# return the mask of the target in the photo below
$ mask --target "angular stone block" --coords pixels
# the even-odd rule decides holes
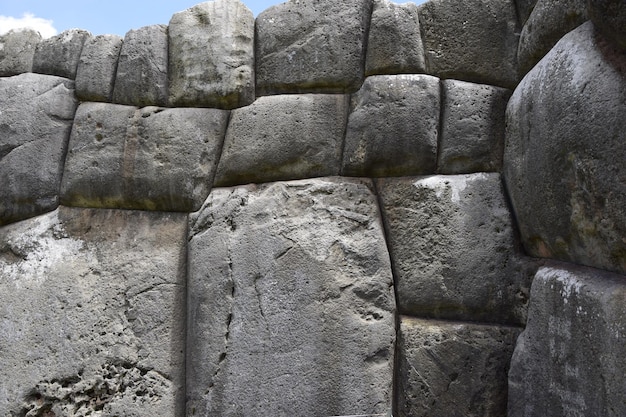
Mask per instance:
[[[586,23],[564,37],[540,63],[526,76],[509,101],[507,112],[507,129],[503,172],[526,250],[531,255],[568,261],[626,274],[626,218],[623,211],[626,204],[626,143],[624,136],[626,129],[626,73],[620,70],[620,61],[624,65],[623,56],[599,43],[591,23]]]
[[[62,207],[53,212],[0,229],[0,377],[0,416],[76,416],[80,415],[181,416],[184,412],[185,289],[186,231],[186,215],[122,211],[72,209]]]
[[[536,270],[535,263],[519,255],[512,218],[505,201],[499,173],[480,173],[468,175],[415,177],[379,179],[377,183],[394,271],[399,311],[403,314],[424,317],[512,324],[521,324],[525,322],[530,283]]]
[[[36,47],[33,60],[32,71],[36,73],[54,75],[71,79],[75,78],[83,45],[92,35],[87,31],[79,29],[71,29],[65,31],[58,35],[50,38],[41,40]]]
[[[251,11],[239,0],[216,0],[214,1],[201,3],[187,10],[174,14],[169,23],[169,98],[171,106],[218,107],[226,110],[251,104],[255,98],[254,49],[254,17]]]
[[[414,3],[396,4],[388,0],[375,0],[371,21],[367,49],[365,71],[366,75],[383,74],[416,73],[426,73],[423,44],[421,39],[417,7]]]
[[[617,417],[626,415],[626,345],[623,338],[626,333],[626,276],[568,264],[552,263],[538,270],[533,282],[527,327],[518,340],[512,360],[509,376],[509,396],[508,417],[595,416]]]
[[[129,106],[100,103],[82,103],[78,109],[70,140],[66,165],[61,188],[61,199],[64,205],[87,207],[140,209],[163,211],[194,211],[200,208],[210,191],[226,127],[229,112],[215,109],[195,109],[187,108],[165,109],[154,107],[137,108]]]
[[[74,95],[74,81],[54,76],[25,73],[20,75],[0,79],[0,185],[0,225],[31,217],[56,208],[59,201],[59,194],[64,158],[75,112],[78,103]]]
[[[488,85],[477,84],[454,80],[443,80],[443,102],[442,119],[438,161],[438,172],[445,174],[456,174],[478,172],[491,172],[500,170],[504,145],[505,117],[506,106],[511,94],[510,90]]]
[[[31,72],[36,45],[42,40],[41,36],[37,31],[30,29],[18,29],[12,30],[7,33],[0,36],[0,76],[3,77],[17,75],[24,73]]]
[[[256,67],[257,95],[285,93],[332,93],[355,92],[363,82],[366,38],[372,11],[373,0],[338,1],[334,0],[291,0],[270,8],[261,13],[256,20]]]
[[[225,186],[325,176],[338,175],[341,163],[341,150],[345,128],[348,105],[348,97],[344,95],[282,95],[258,98],[252,105],[232,111],[221,157],[215,178],[215,186]]]
[[[123,40],[120,36],[114,35],[100,35],[88,39],[84,44],[80,59],[76,76],[76,95],[83,101],[98,101],[111,102],[113,89],[120,51],[122,46]]]
[[[395,330],[394,303],[391,271],[376,200],[369,180],[352,180],[344,178],[326,178],[260,185],[214,189],[201,210],[190,219],[188,312],[187,415],[244,416],[323,416],[384,414],[391,408]]]
[[[433,321],[401,317],[398,339],[398,370],[396,387],[397,417],[442,417],[457,416],[480,417],[500,417],[506,415],[507,405],[507,373],[514,346],[521,329],[512,327],[481,325],[477,324]]]
[[[125,35],[119,57],[113,93],[113,103],[140,106],[167,106],[168,96],[168,37],[166,25],[152,25],[129,31]]]
[[[351,111],[348,120],[343,156],[342,174],[349,176],[379,177],[386,176],[402,176],[434,173],[436,168],[440,107],[440,87],[438,78],[426,75],[382,75],[368,77],[359,91],[352,96]]]
[[[451,78],[494,85],[513,89],[518,82],[516,57],[519,35],[518,22],[514,0],[438,0],[427,2],[419,6],[419,16],[427,67],[429,73],[442,78]]]
[[[587,0],[587,12],[590,19],[598,30],[602,33],[602,35],[623,52],[626,52],[626,3],[621,0]]]

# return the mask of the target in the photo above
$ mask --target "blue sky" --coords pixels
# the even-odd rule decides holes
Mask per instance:
[[[104,34],[116,34],[122,36],[129,30],[152,24],[167,24],[174,13],[188,8],[203,1],[201,0],[104,0],[0,0],[0,34],[12,28],[24,26],[26,21],[38,29],[45,38],[71,28],[79,28],[88,30],[95,35]],[[242,0],[252,11],[255,16],[272,5],[281,3],[281,0]],[[408,0],[393,0],[397,3],[406,3]],[[413,0],[414,3],[421,4],[424,0]]]

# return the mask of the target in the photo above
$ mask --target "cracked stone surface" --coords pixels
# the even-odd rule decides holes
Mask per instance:
[[[24,28],[22,29],[13,29],[0,36],[0,76],[12,76],[31,71],[36,46],[42,39],[40,34],[36,30]]]
[[[306,180],[214,189],[201,210],[190,218],[188,314],[187,409],[188,416],[313,416],[383,414],[390,409],[394,341],[395,337],[394,300],[390,265],[375,197],[369,180],[324,178]]]
[[[184,332],[186,215],[127,211],[80,209],[61,207],[51,213],[0,228],[0,376],[0,415],[13,417],[22,416],[180,416],[184,414]]]

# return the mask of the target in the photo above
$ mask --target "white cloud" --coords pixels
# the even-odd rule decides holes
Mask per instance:
[[[57,30],[53,27],[53,21],[37,17],[30,13],[24,13],[21,18],[17,18],[10,16],[6,16],[0,15],[0,35],[6,33],[12,29],[27,28],[33,29],[39,32],[43,38],[48,38],[57,34]]]

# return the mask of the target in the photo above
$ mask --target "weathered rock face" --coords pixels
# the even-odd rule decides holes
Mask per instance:
[[[517,7],[519,21],[522,26],[525,24],[529,17],[538,0],[514,0]]]
[[[190,221],[188,311],[189,316],[187,370],[188,415],[249,416],[313,416],[383,414],[391,408],[392,367],[395,335],[394,302],[391,271],[376,201],[369,180],[327,178],[214,190],[201,210]]]
[[[76,75],[76,91],[77,97],[84,101],[100,101],[111,102],[113,89],[120,51],[124,39],[116,35],[101,35],[87,39],[83,47]]]
[[[436,168],[440,107],[440,90],[438,78],[426,75],[385,75],[368,77],[360,90],[352,96],[351,111],[348,121],[343,157],[342,174],[350,176],[401,176],[434,173]]]
[[[626,74],[618,68],[624,57],[611,51],[599,50],[591,23],[586,23],[564,37],[546,57],[527,75],[513,95],[507,107],[507,128],[504,170],[505,177],[525,247],[530,255],[564,260],[619,272],[626,272],[626,219],[623,214],[626,203],[626,144],[624,137],[626,126]]]
[[[365,70],[366,75],[383,74],[416,73],[426,73],[423,44],[421,39],[417,7],[414,3],[396,4],[388,0],[375,0],[369,32]]]
[[[477,324],[433,321],[402,317],[398,337],[398,364],[399,372],[397,377],[396,392],[398,407],[395,413],[400,417],[438,417],[459,416],[482,417],[500,417],[506,415],[507,405],[507,395],[506,380],[511,355],[521,329],[510,327],[481,325]]]
[[[216,0],[199,4],[185,11],[176,13],[169,22],[169,100],[172,105],[183,106],[203,106],[229,109],[250,104],[255,100],[254,47],[254,17],[249,9],[238,0]]]
[[[54,75],[71,79],[75,78],[82,48],[86,40],[91,37],[90,33],[84,30],[76,29],[71,29],[51,38],[42,40],[37,44],[33,60],[32,71],[36,73]]]
[[[509,90],[497,87],[454,80],[442,80],[443,103],[440,144],[438,155],[438,172],[446,174],[452,174],[499,171],[501,167],[504,142],[506,104],[511,94]]]
[[[122,104],[138,106],[166,106],[168,99],[168,40],[167,25],[152,25],[129,31],[125,36],[119,57],[112,102]]]
[[[26,73],[12,77],[0,79],[0,185],[0,225],[16,221],[54,209],[58,205],[64,155],[66,150],[75,111],[78,104],[74,94],[74,82],[67,79],[53,76]]]
[[[393,264],[400,313],[424,317],[503,323],[524,324],[530,283],[535,270],[533,263],[517,255],[512,219],[505,202],[499,174],[481,174],[381,179],[377,181]]]
[[[583,416],[599,416],[616,417],[626,415],[626,365],[624,361],[626,349],[623,338],[626,333],[626,277],[597,270],[555,263],[539,270],[533,282],[528,322],[525,330],[518,341],[511,363],[509,378],[509,403],[508,412],[510,417]]]
[[[316,92],[339,93],[356,91],[363,81],[366,38],[372,10],[372,0],[337,1],[333,0],[291,0],[270,8],[259,15],[256,20],[256,35],[257,55],[256,59],[257,91],[259,95],[274,94],[283,92],[296,93]]]
[[[589,17],[596,27],[607,39],[624,52],[626,52],[626,3],[621,0],[587,0],[587,11]]]
[[[5,34],[0,36],[0,76],[4,77],[22,74],[22,73],[31,72],[36,45],[41,41],[41,36],[38,32],[31,29],[19,29],[17,30],[12,30]]]
[[[120,211],[74,209],[61,207],[54,212],[0,229],[0,381],[0,416],[68,416],[89,415],[160,416],[167,417],[184,415],[184,322],[186,215]]]
[[[510,88],[514,88],[518,81],[516,59],[516,53],[519,29],[514,0],[436,0],[419,5],[419,15],[428,73],[444,78],[452,78],[480,83],[485,83]]]
[[[78,109],[70,141],[60,197],[64,205],[88,207],[127,208],[168,211],[193,211],[198,210],[210,191],[226,127],[228,112],[215,109],[163,109],[155,107],[138,108],[104,103],[82,103]]]
[[[258,98],[252,105],[232,111],[221,157],[215,179],[215,186],[224,186],[324,176],[339,175],[341,160],[341,151],[348,107],[348,97],[343,95],[319,95],[287,95]]]

